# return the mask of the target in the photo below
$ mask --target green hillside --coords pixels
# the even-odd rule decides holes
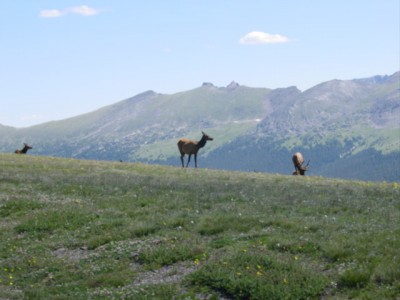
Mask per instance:
[[[326,179],[319,177],[301,177],[254,173],[234,172],[128,163],[118,163],[5,154],[0,155],[0,299],[349,299],[395,299],[400,293],[400,187],[398,183],[377,183]]]
[[[25,142],[34,146],[30,154],[69,158],[179,165],[179,154],[175,143],[182,137],[199,140],[203,130],[215,139],[198,153],[202,167],[241,171],[257,170],[272,173],[288,174],[292,173],[291,154],[299,150],[312,161],[312,175],[328,176],[349,179],[399,182],[400,178],[400,126],[398,117],[400,113],[400,71],[389,76],[376,76],[362,79],[346,80],[333,80],[321,83],[303,92],[294,87],[272,89],[245,87],[234,82],[224,87],[218,87],[208,82],[191,90],[170,94],[164,94],[148,91],[92,112],[72,118],[19,129],[0,125],[0,153],[12,153]]]
[[[201,167],[216,168],[234,170],[251,171],[255,170],[261,172],[287,174],[291,174],[294,170],[291,158],[293,153],[298,151],[304,154],[307,161],[311,161],[308,173],[309,175],[348,179],[375,181],[400,182],[400,129],[393,130],[370,130],[370,136],[354,134],[354,136],[339,133],[336,137],[332,136],[323,139],[319,139],[311,134],[300,139],[275,140],[268,138],[258,140],[248,136],[244,136],[212,152],[205,158],[201,158]],[[177,156],[171,163],[177,164]]]
[[[184,136],[189,136],[194,139],[201,138],[201,130],[212,129],[217,137],[212,147],[216,148],[244,133],[250,129],[254,129],[259,121],[266,115],[268,109],[264,106],[265,98],[271,90],[264,88],[252,88],[236,85],[220,88],[207,83],[200,87],[192,90],[168,95],[148,91],[117,103],[83,115],[59,121],[50,122],[27,128],[16,129],[9,127],[0,126],[0,152],[7,152],[14,151],[16,147],[25,142],[35,145],[35,153],[41,155],[59,156],[63,157],[112,160],[146,161],[167,158],[175,154],[177,140]]]

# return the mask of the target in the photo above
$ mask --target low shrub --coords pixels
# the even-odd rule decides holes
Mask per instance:
[[[347,270],[340,276],[339,281],[339,286],[349,288],[356,288],[358,289],[366,286],[369,282],[370,281],[371,273],[369,270],[358,268],[354,269],[351,269]]]
[[[323,276],[316,274],[310,270],[305,270],[302,266],[286,262],[281,262],[273,258],[269,257],[264,253],[258,253],[243,249],[242,252],[225,255],[219,259],[211,260],[198,270],[189,276],[188,279],[191,284],[210,287],[236,299],[304,299],[318,297],[324,290],[327,285],[327,279]]]

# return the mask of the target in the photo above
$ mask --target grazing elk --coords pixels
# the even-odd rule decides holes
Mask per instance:
[[[185,154],[189,155],[186,167],[188,167],[191,157],[191,155],[194,155],[195,166],[197,169],[197,154],[200,148],[204,147],[207,141],[211,141],[214,139],[212,138],[202,131],[203,136],[202,136],[201,140],[197,142],[195,141],[184,138],[180,139],[177,144],[178,148],[180,152],[181,156],[180,158],[182,163],[182,167],[184,167],[184,158]]]
[[[24,144],[24,148],[20,150],[16,149],[18,150],[15,150],[15,153],[18,154],[26,154],[28,150],[32,149],[32,147],[25,143]]]
[[[291,174],[296,175],[305,175],[305,171],[307,171],[309,166],[310,160],[308,161],[307,165],[304,166],[304,160],[303,155],[299,152],[297,152],[293,154],[292,159],[295,169],[295,171]]]

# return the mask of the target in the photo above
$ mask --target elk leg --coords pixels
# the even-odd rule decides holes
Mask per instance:
[[[195,168],[197,168],[197,154],[194,154]]]
[[[180,160],[181,158],[182,167],[183,169],[184,165],[184,155],[181,155]]]
[[[191,157],[191,153],[188,158],[187,164],[186,167],[187,168],[189,164]]]

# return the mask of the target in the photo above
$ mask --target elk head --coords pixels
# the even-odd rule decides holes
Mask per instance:
[[[291,174],[296,175],[305,175],[305,173],[308,169],[309,167],[310,159],[305,166],[304,164],[304,160],[303,156],[300,152],[296,152],[292,157],[293,165],[294,163],[295,171]]]
[[[203,138],[206,140],[214,141],[212,140],[214,139],[202,131],[200,132],[203,134]]]

